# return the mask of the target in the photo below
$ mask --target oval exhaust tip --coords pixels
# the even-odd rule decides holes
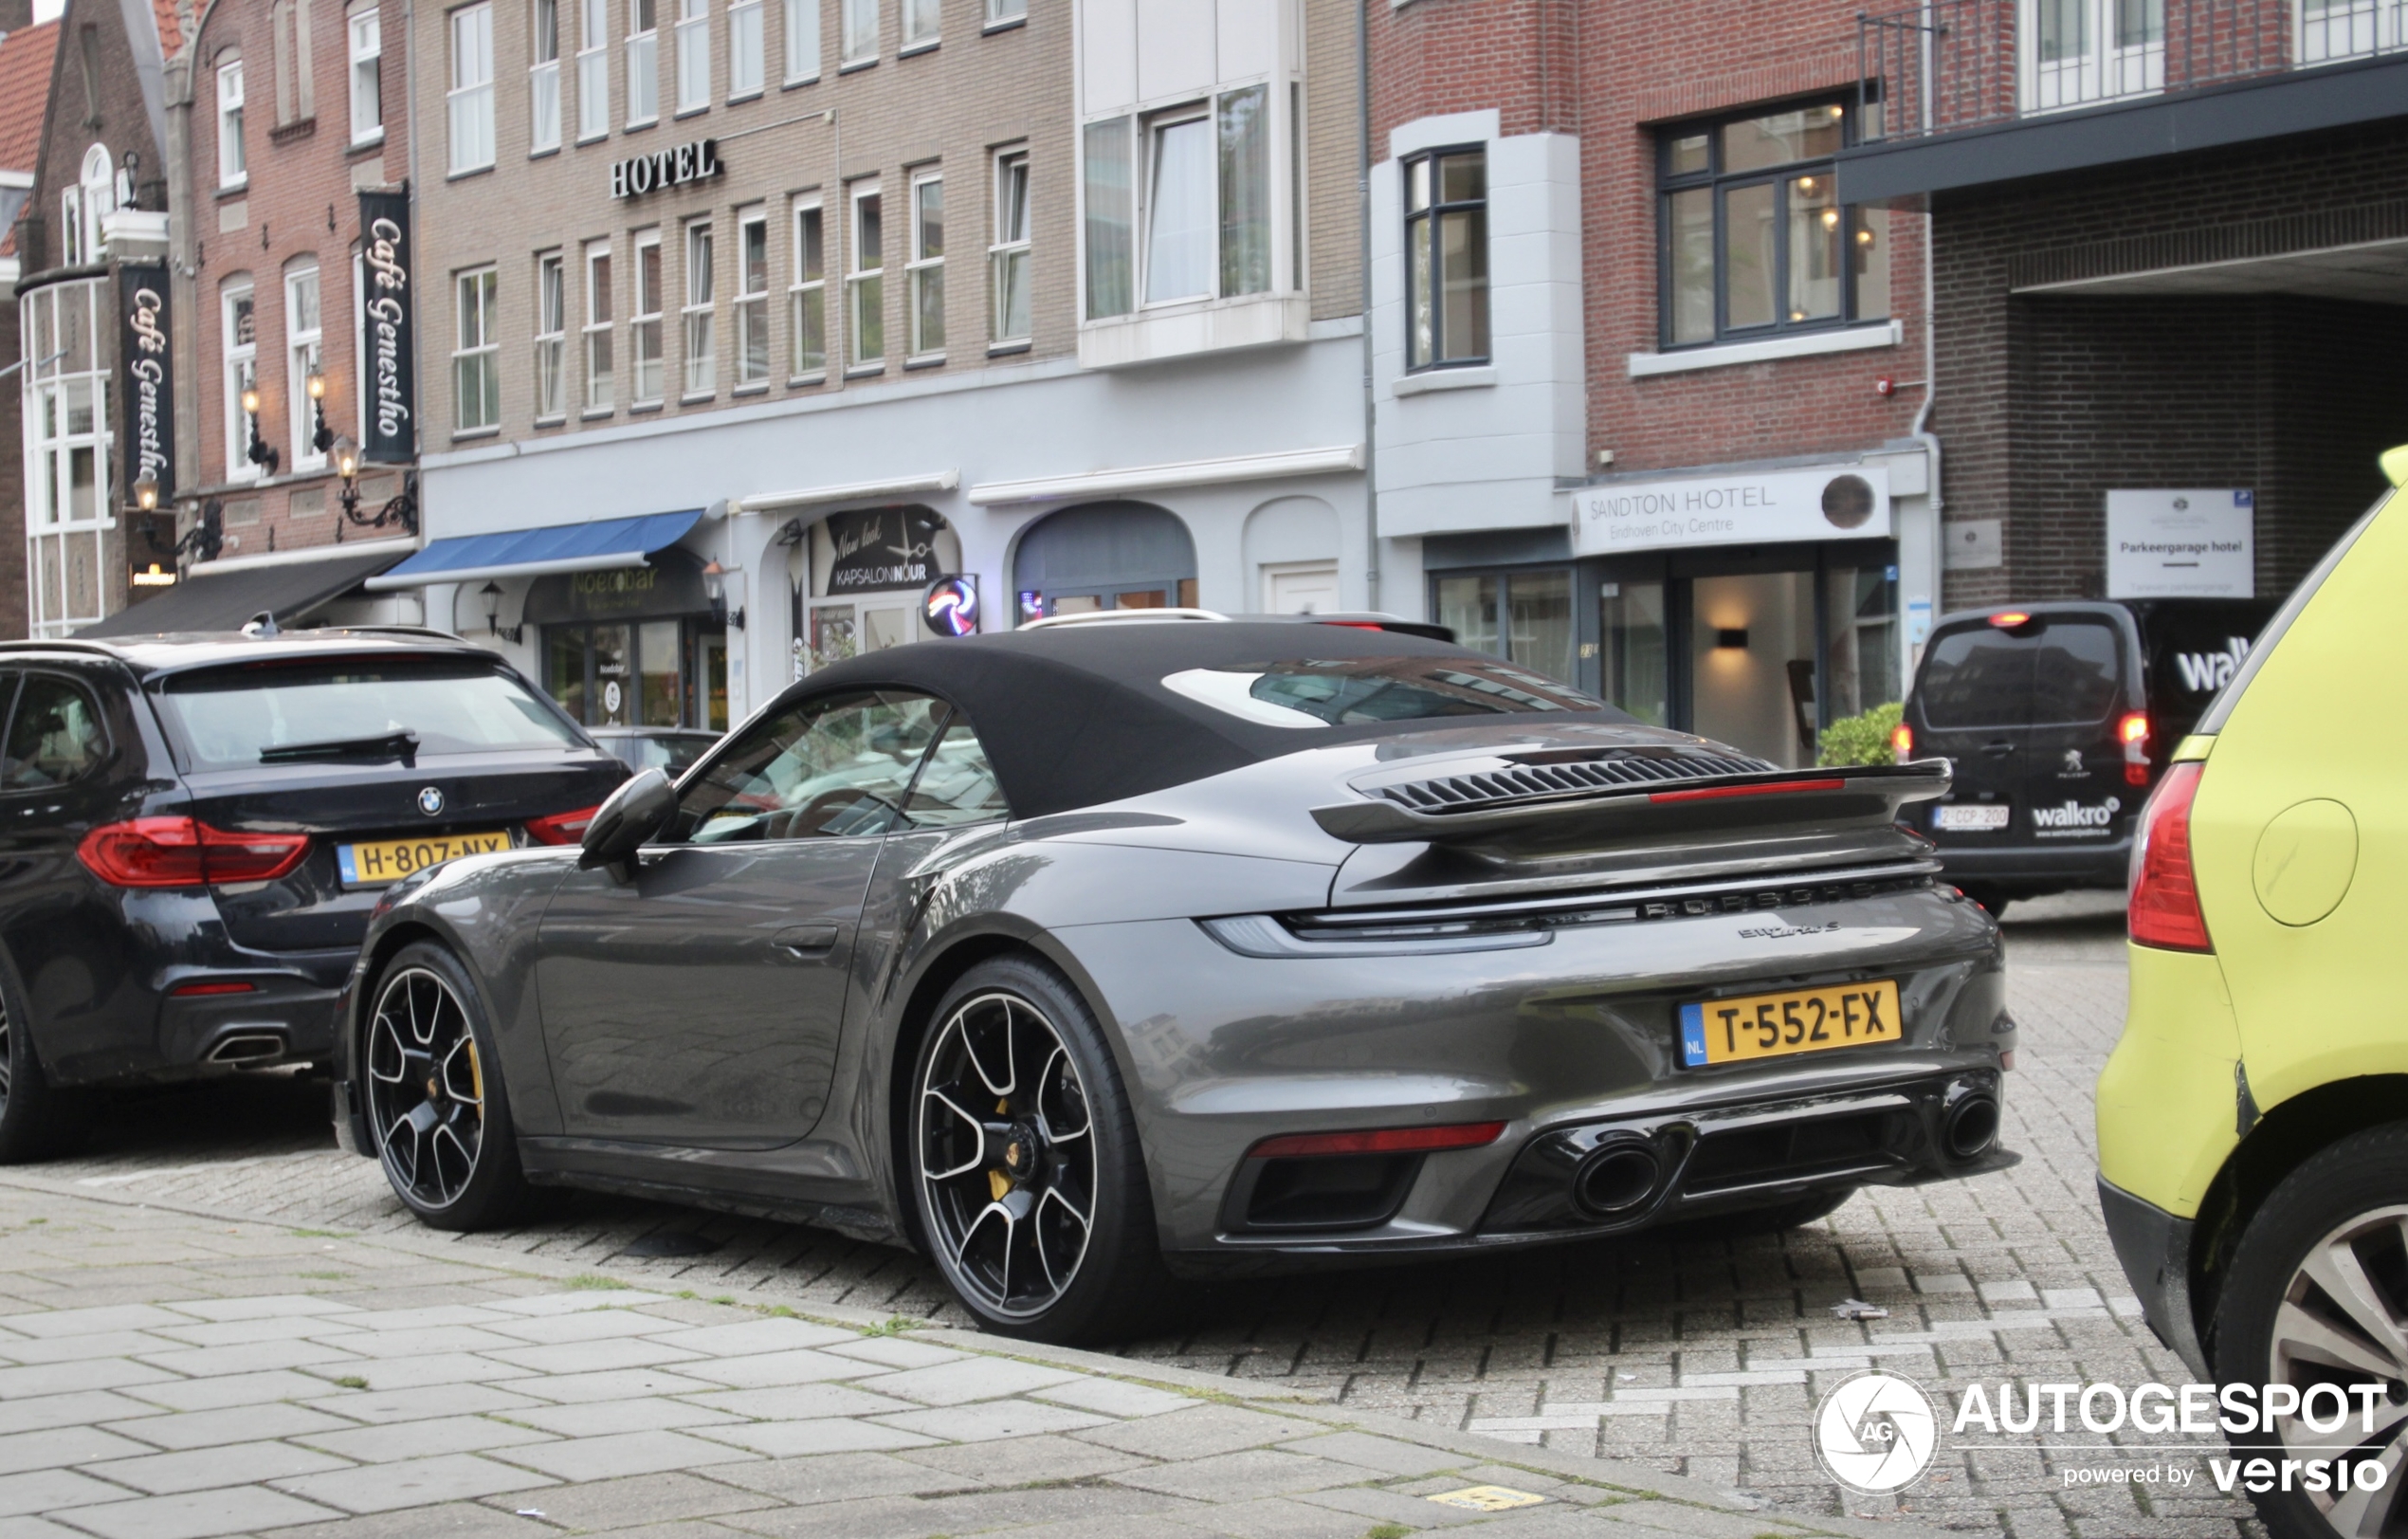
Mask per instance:
[[[1943,1129],[1943,1143],[1948,1157],[1959,1162],[1970,1161],[1988,1151],[1997,1141],[1999,1126],[1999,1108],[1997,1100],[1988,1094],[1973,1094],[1962,1097],[1947,1112]]]
[[[1621,1215],[1645,1204],[1654,1194],[1662,1175],[1662,1163],[1651,1147],[1622,1143],[1595,1151],[1575,1173],[1572,1190],[1577,1202],[1595,1216]]]
[[[283,1057],[285,1051],[284,1039],[279,1035],[261,1033],[244,1033],[230,1035],[220,1041],[210,1052],[208,1060],[213,1063],[240,1065],[265,1062]]]

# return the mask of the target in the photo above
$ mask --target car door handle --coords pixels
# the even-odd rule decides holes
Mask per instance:
[[[831,955],[841,935],[841,927],[834,925],[810,925],[790,927],[778,933],[772,942],[775,947],[800,961],[824,962]]]
[[[2001,756],[2015,752],[2016,745],[2010,742],[2000,742],[1984,744],[1980,750],[1985,756]]]

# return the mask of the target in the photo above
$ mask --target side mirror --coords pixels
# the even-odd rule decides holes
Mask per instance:
[[[676,786],[660,768],[641,771],[620,785],[595,813],[584,834],[577,864],[583,870],[620,865],[632,860],[642,846],[660,833],[677,810]]]

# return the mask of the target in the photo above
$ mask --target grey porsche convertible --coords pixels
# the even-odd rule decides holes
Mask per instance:
[[[1823,1216],[1862,1185],[1952,1180],[2000,1167],[2000,1087],[2014,1046],[1995,924],[1948,886],[1899,809],[1946,789],[1943,762],[1786,771],[1700,738],[1653,727],[1498,657],[1371,624],[1165,621],[1051,627],[902,647],[833,664],[794,686],[673,783],[656,769],[630,779],[594,815],[578,849],[528,848],[456,858],[387,890],[340,1004],[339,1128],[427,1223],[459,1230],[511,1222],[539,1186],[585,1186],[800,1220],[920,1247],[990,1329],[1067,1342],[1134,1329],[1173,1277],[1485,1252],[1698,1220],[1780,1227]]]

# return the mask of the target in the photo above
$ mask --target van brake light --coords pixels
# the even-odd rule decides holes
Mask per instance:
[[[2146,785],[2148,778],[2148,748],[2150,725],[2146,712],[2132,711],[2123,714],[2118,723],[2117,735],[2123,748],[2125,781],[2135,786]]]
[[[2143,809],[2141,841],[2134,854],[2127,910],[2128,934],[2134,944],[2170,950],[2211,952],[2213,948],[2198,896],[2191,847],[2191,811],[2203,766],[2196,761],[2173,764]]]
[[[1902,721],[1891,729],[1890,740],[1894,761],[1902,765],[1910,761],[1914,751],[1913,729],[1909,724]]]

